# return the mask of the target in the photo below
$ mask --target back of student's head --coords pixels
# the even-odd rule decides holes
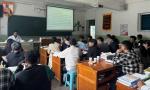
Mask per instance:
[[[141,40],[143,38],[142,34],[138,34],[137,37],[138,40]]]
[[[38,58],[35,52],[33,51],[26,51],[24,55],[25,57],[25,61],[26,61],[31,64],[36,64],[38,62]]]
[[[87,42],[92,43],[93,43],[93,46],[97,46],[97,41],[94,39],[92,39]]]
[[[75,38],[71,38],[70,41],[70,45],[71,45],[75,46],[77,43]]]
[[[111,38],[111,34],[107,34],[106,36],[107,38]]]
[[[150,46],[150,40],[145,40],[144,43],[145,45],[146,43],[149,48]]]
[[[101,40],[99,41],[104,42],[104,38],[102,37],[98,37],[97,40]]]
[[[15,51],[20,51],[21,49],[21,43],[17,42],[13,42],[11,45],[12,50]]]
[[[136,40],[136,36],[130,36],[130,39],[134,40],[135,42]]]

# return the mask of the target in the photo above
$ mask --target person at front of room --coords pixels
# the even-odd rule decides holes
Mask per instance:
[[[21,37],[19,36],[17,32],[14,32],[13,35],[9,36],[7,40],[10,39],[11,39],[17,42],[22,42],[23,41]]]

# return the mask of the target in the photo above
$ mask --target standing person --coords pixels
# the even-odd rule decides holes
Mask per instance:
[[[7,40],[10,39],[11,39],[17,42],[22,42],[23,41],[21,37],[19,36],[17,32],[14,32],[13,35],[9,36]]]
[[[21,66],[21,69],[19,69],[23,71],[19,71],[17,72],[15,76],[16,78],[15,86],[15,90],[51,90],[51,81],[53,78],[53,74],[51,70],[50,70],[48,66],[42,65],[38,65],[37,60],[38,62],[37,57],[33,51],[29,51],[25,53],[25,64],[23,64],[23,66],[19,65],[20,68]],[[22,69],[24,68],[22,67],[26,68],[23,70]]]

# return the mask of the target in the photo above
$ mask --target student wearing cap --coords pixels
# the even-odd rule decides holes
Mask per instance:
[[[53,78],[53,74],[49,67],[44,65],[38,65],[37,61],[38,62],[37,58],[38,59],[36,55],[33,51],[27,51],[29,52],[25,52],[25,64],[21,64],[18,66],[22,69],[19,69],[23,71],[18,71],[15,76],[16,78],[15,86],[15,90],[51,90],[51,81]],[[23,68],[24,66],[24,70],[22,70]]]
[[[20,62],[24,60],[24,52],[22,51],[21,44],[17,42],[15,42],[11,44],[12,51],[9,53],[8,54],[6,57],[7,61],[7,65],[8,67],[17,66],[19,62]]]

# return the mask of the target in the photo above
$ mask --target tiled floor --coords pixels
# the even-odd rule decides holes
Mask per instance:
[[[55,79],[53,80],[52,81],[52,90],[69,90],[69,88],[64,86],[65,85],[60,85],[58,81]]]

